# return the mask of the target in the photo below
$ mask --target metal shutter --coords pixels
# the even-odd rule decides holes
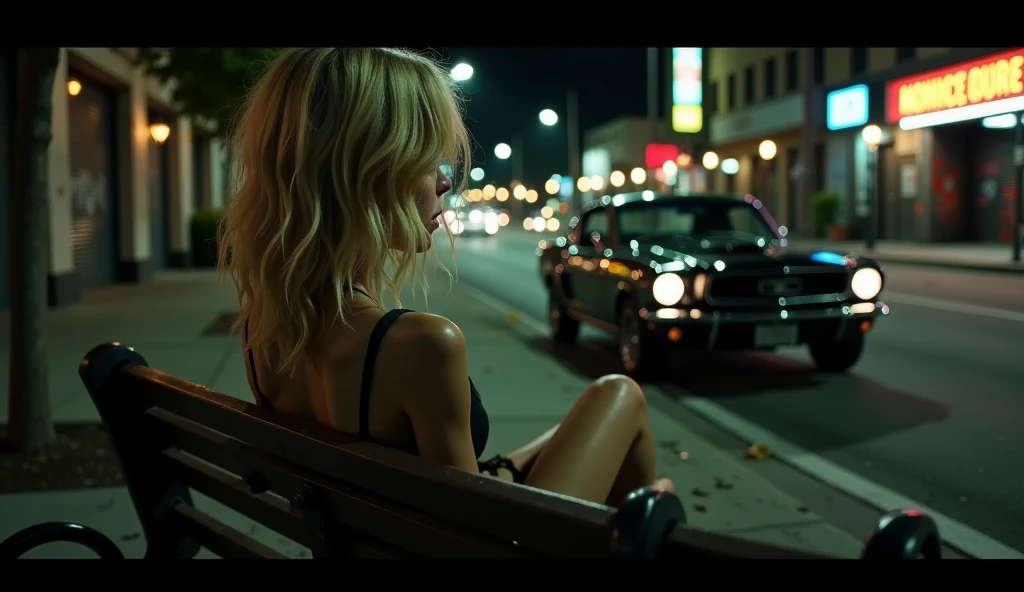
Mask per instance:
[[[70,236],[74,266],[82,291],[114,283],[117,279],[117,237],[118,233],[117,218],[114,130],[115,103],[113,91],[87,79],[76,75],[82,86],[80,94],[69,99],[69,110],[72,214]]]
[[[1012,242],[1015,212],[1014,205],[1016,187],[1013,157],[1014,129],[980,129],[977,137],[976,168],[975,197],[974,236],[978,242]]]
[[[168,149],[166,144],[160,144],[151,138],[149,142],[148,184],[149,196],[149,210],[151,245],[151,258],[154,270],[164,268],[168,265],[169,253],[169,224],[170,220],[168,196],[169,192],[169,176]]]

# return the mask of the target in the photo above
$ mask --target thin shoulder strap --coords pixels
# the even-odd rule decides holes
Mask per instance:
[[[371,334],[365,356],[361,385],[359,416],[359,438],[370,442],[369,427],[369,407],[372,382],[376,359],[383,339],[388,330],[401,315],[411,311],[404,309],[394,309],[387,312],[376,324]]]
[[[255,361],[253,351],[249,344],[249,319],[247,318],[245,323],[244,332],[245,344],[248,355],[248,359],[254,388],[256,394],[262,404],[269,409],[273,410],[273,407],[267,397],[262,392],[259,386]]]

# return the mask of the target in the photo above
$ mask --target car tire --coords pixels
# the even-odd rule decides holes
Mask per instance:
[[[865,341],[864,333],[856,332],[848,335],[837,341],[826,341],[809,344],[809,351],[819,371],[828,372],[844,372],[857,363],[863,352]]]
[[[580,322],[570,317],[563,303],[561,298],[553,288],[549,292],[549,298],[548,321],[552,336],[555,341],[560,343],[571,344],[576,342],[580,329]]]
[[[646,330],[644,320],[640,318],[632,297],[627,296],[620,302],[617,319],[617,331],[616,348],[620,363],[626,374],[637,379],[650,380],[658,378],[663,371],[666,358],[664,349],[654,340],[650,332]]]

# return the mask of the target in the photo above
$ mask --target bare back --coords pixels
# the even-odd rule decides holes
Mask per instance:
[[[308,419],[352,435],[360,435],[360,397],[366,359],[372,333],[386,312],[378,308],[364,307],[348,315],[349,327],[335,327],[324,341],[324,347],[318,356],[308,358],[292,376],[274,374],[257,350],[251,353],[244,335],[242,344],[243,354],[247,359],[246,372],[251,390],[258,403],[267,405],[279,412]],[[408,392],[404,375],[387,369],[401,367],[400,360],[394,360],[390,344],[402,340],[407,328],[416,323],[402,323],[395,326],[380,345],[373,368],[366,427],[377,443],[415,454],[416,448],[411,426],[403,408],[402,393]]]

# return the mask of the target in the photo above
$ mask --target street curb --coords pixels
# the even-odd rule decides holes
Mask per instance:
[[[1024,263],[1018,267],[1014,267],[1013,264],[1002,265],[962,263],[941,261],[931,261],[916,259],[909,259],[896,257],[869,255],[883,264],[890,263],[901,265],[955,270],[964,271],[976,271],[998,273],[1010,275],[1019,274],[1024,274]]]
[[[916,508],[932,517],[938,525],[943,545],[971,558],[1002,559],[1024,559],[1023,553],[960,522],[883,486],[853,473],[819,456],[809,452],[758,426],[749,427],[750,422],[717,405],[707,398],[697,397],[675,385],[660,383],[656,385],[667,392],[683,393],[690,396],[680,401],[682,405],[736,438],[749,444],[762,443],[772,449],[774,457],[793,469],[885,514],[896,508]],[[471,298],[501,314],[514,313],[519,319],[517,330],[527,336],[546,335],[547,329],[543,322],[476,288],[462,283],[457,288]],[[749,435],[752,431],[759,433],[755,439]]]

